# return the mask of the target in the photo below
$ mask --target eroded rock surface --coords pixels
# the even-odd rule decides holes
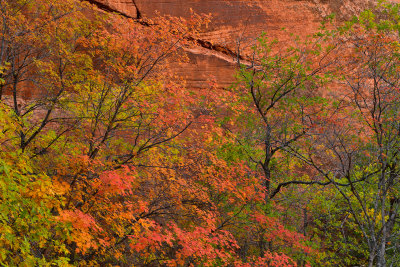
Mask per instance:
[[[337,14],[339,19],[348,19],[353,15],[372,4],[374,0],[90,0],[98,2],[133,18],[151,18],[157,14],[188,17],[192,10],[198,13],[212,14],[213,18],[212,22],[202,34],[202,39],[235,52],[239,41],[244,51],[262,32],[266,32],[269,37],[278,39],[284,43],[291,38],[290,33],[303,37],[307,36],[317,30],[323,18],[333,12]],[[204,87],[208,85],[207,80],[214,79],[223,87],[228,86],[233,80],[234,69],[235,65],[233,57],[211,49],[200,46],[189,51],[190,63],[184,65],[176,66],[176,72],[186,78],[190,87]],[[281,30],[285,28],[286,32]]]

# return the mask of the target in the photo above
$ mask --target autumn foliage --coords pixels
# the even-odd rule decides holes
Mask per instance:
[[[194,46],[201,29],[210,23],[210,16],[193,14],[189,18],[159,17],[151,20],[130,18],[102,11],[84,1],[70,0],[0,0],[0,200],[0,262],[6,266],[313,266],[365,264],[383,266],[398,263],[398,212],[399,86],[398,6],[383,3],[373,11],[367,11],[342,27],[331,24],[305,42],[297,40],[294,46],[282,52],[277,42],[261,36],[253,48],[254,56],[239,63],[237,77],[230,88],[223,90],[210,84],[210,89],[192,90],[171,71],[171,65],[188,61],[185,50]]]

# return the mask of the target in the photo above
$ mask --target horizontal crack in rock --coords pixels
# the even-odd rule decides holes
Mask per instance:
[[[94,0],[79,0],[82,1],[87,2],[92,4],[96,6],[100,9],[104,11],[111,12],[118,14],[124,17],[134,19],[133,17],[128,15],[128,14],[122,12],[107,5]]]
[[[218,44],[213,44],[209,41],[200,39],[196,39],[192,37],[187,37],[186,39],[193,42],[199,46],[203,48],[230,56],[234,58],[243,60],[244,58],[240,55],[233,51],[229,48]],[[112,12],[120,15],[127,18],[135,20],[138,23],[144,26],[150,27],[152,25],[151,24],[142,19],[140,15],[136,18],[133,17],[125,13],[113,8],[108,5],[99,2],[95,0],[82,0],[80,1],[85,1],[95,5],[96,6],[100,9],[107,12]],[[135,4],[135,7],[138,15],[140,12],[137,7]]]

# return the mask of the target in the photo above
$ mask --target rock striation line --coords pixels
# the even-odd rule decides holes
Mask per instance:
[[[214,44],[207,40],[196,38],[190,37],[185,38],[198,46],[204,49],[209,50],[215,53],[220,53],[223,55],[216,55],[218,58],[229,61],[230,63],[234,63],[236,59],[244,60],[244,57],[231,49],[229,47],[218,44]],[[142,25],[147,27],[151,27],[151,25],[143,19],[140,11],[137,5],[134,0],[131,1],[136,10],[136,18],[128,14],[116,9],[109,5],[95,0],[80,0],[85,1],[90,3],[94,5],[100,9],[106,12],[110,12],[115,13],[129,19],[132,19],[138,23]],[[198,51],[195,49],[184,49],[192,53],[196,53]]]

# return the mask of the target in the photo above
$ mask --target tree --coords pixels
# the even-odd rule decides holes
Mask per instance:
[[[1,103],[0,110],[0,120],[3,127],[0,133],[0,197],[1,201],[0,208],[0,262],[15,265],[25,266],[34,265],[61,265],[66,266],[68,262],[68,252],[64,243],[69,233],[69,226],[56,220],[50,209],[58,201],[56,195],[57,189],[52,183],[51,178],[44,173],[33,173],[34,165],[28,156],[24,155],[21,149],[15,149],[18,145],[16,136],[18,125],[11,109]]]
[[[336,48],[328,51],[335,60],[328,70],[330,75],[335,74],[329,83],[325,84],[327,93],[331,87],[337,92],[333,94],[326,94],[322,112],[301,116],[302,109],[300,104],[294,109],[300,114],[293,118],[306,118],[299,122],[301,139],[285,138],[290,142],[284,142],[279,140],[278,144],[286,144],[281,150],[312,168],[306,175],[312,176],[311,181],[283,182],[277,188],[291,184],[305,185],[309,184],[326,185],[324,193],[330,193],[333,187],[341,197],[336,198],[345,214],[332,216],[335,221],[327,221],[325,228],[342,229],[342,240],[342,246],[349,245],[353,254],[343,259],[345,265],[347,260],[359,262],[368,262],[369,266],[385,266],[389,264],[395,265],[398,260],[394,251],[398,250],[398,201],[396,196],[398,189],[398,129],[397,117],[399,105],[398,100],[398,19],[398,5],[390,4],[380,4],[374,11],[366,11],[345,26],[339,28],[325,36],[329,42],[326,46]],[[256,109],[267,126],[266,137],[273,133],[268,127],[271,118],[262,116],[268,113],[263,109],[280,94],[272,90],[273,94],[264,100],[258,86],[272,72],[264,72],[260,78],[246,80]],[[278,131],[282,129],[279,123],[286,121],[281,116],[289,117],[292,112],[291,102],[284,102],[283,110],[272,118],[280,118],[274,129]],[[262,154],[268,160],[268,151],[276,151],[270,149]],[[264,57],[266,63],[275,57]],[[266,138],[267,142],[266,148],[270,147],[270,138]],[[278,67],[284,73],[285,65]],[[341,225],[336,222],[343,219]],[[284,134],[291,132],[285,129]]]
[[[338,32],[338,38],[344,43],[342,52],[344,56],[339,67],[339,76],[343,82],[340,88],[340,99],[342,104],[340,110],[332,123],[326,125],[322,137],[322,149],[313,149],[309,154],[308,160],[327,180],[331,181],[342,197],[346,204],[349,221],[355,224],[362,235],[368,248],[368,266],[383,266],[399,263],[395,253],[398,247],[398,227],[397,223],[399,203],[397,196],[399,173],[398,169],[399,127],[397,120],[397,115],[399,111],[399,81],[398,70],[399,58],[397,38],[398,5],[382,4],[372,11],[365,11],[345,28]],[[323,163],[315,155],[329,159]]]
[[[313,128],[314,119],[323,111],[324,102],[319,89],[324,81],[323,72],[332,62],[324,60],[333,48],[328,47],[325,52],[318,42],[308,44],[304,48],[290,47],[286,49],[279,49],[276,41],[269,41],[265,34],[258,39],[253,49],[253,54],[251,63],[241,65],[238,76],[242,99],[247,105],[247,114],[245,119],[246,127],[244,132],[239,133],[239,137],[244,136],[245,142],[256,148],[262,148],[262,152],[249,152],[251,160],[262,168],[264,176],[262,179],[262,183],[267,193],[265,201],[266,203],[278,193],[282,187],[292,184],[310,184],[319,182],[307,181],[281,181],[277,177],[282,176],[281,171],[286,172],[288,169],[277,171],[287,160],[286,148],[297,143],[307,135]]]
[[[345,214],[331,216],[335,220],[325,222],[335,229],[339,227],[343,229],[338,246],[348,244],[354,254],[342,259],[348,265],[351,260],[367,262],[371,265],[384,266],[398,262],[394,251],[398,250],[397,233],[398,201],[396,196],[398,188],[398,131],[397,115],[399,106],[398,99],[398,5],[382,3],[373,11],[366,11],[345,26],[316,35],[322,39],[309,48],[290,49],[284,52],[278,48],[272,49],[273,42],[269,44],[265,38],[260,39],[254,49],[253,61],[246,65],[242,65],[239,74],[239,82],[245,89],[241,103],[247,103],[246,111],[240,127],[230,129],[247,152],[249,158],[263,170],[262,185],[268,193],[266,203],[284,188],[290,185],[297,185],[296,190],[302,190],[307,185],[325,186],[321,194],[331,194],[333,188],[341,197],[336,199]],[[303,179],[292,179],[301,174]],[[270,186],[276,183],[275,190]],[[338,220],[344,220],[340,226]]]

